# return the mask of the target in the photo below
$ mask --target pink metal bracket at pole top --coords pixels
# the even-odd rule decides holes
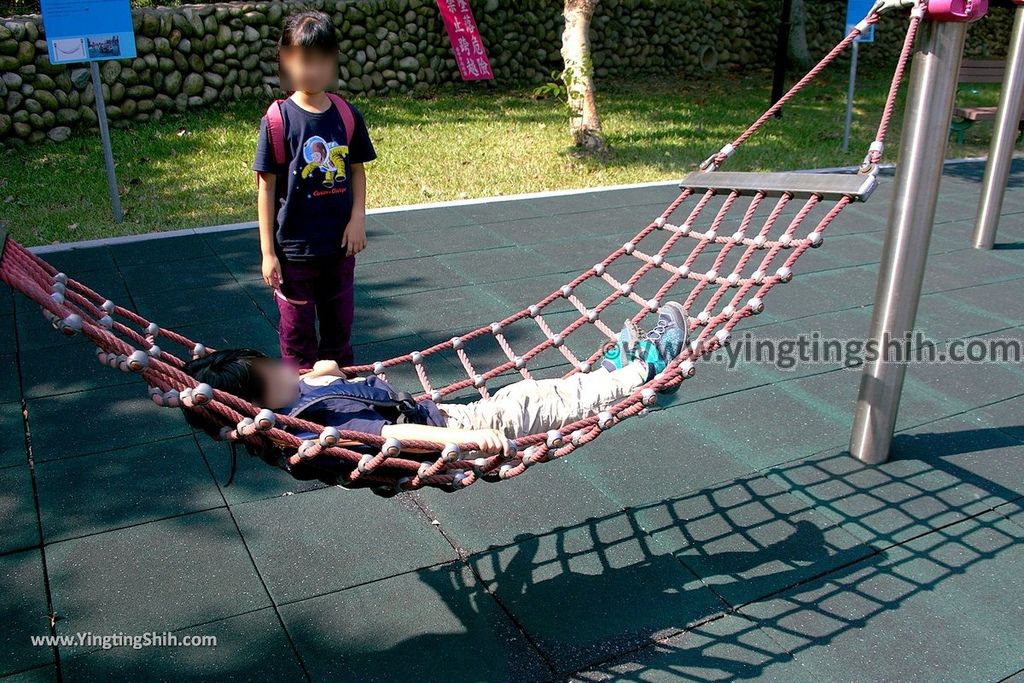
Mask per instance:
[[[988,0],[928,0],[926,11],[926,17],[930,20],[952,22],[971,22],[976,21],[984,17],[988,10]],[[1019,2],[1022,0],[1014,0]]]

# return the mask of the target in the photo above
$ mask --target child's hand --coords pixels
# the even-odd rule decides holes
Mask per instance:
[[[312,369],[302,376],[309,378],[329,376],[343,377],[344,375],[336,361],[330,360],[317,360],[314,364]]]
[[[477,444],[480,452],[491,454],[500,454],[511,455],[510,451],[509,440],[505,437],[504,433],[498,430],[471,430],[466,433],[465,441]]]
[[[262,261],[262,274],[264,282],[269,286],[276,289],[280,286],[283,281],[279,259],[276,255],[264,255]]]
[[[342,239],[341,246],[345,251],[345,256],[353,256],[365,249],[367,242],[365,227],[365,217],[361,215],[353,215],[345,229]]]

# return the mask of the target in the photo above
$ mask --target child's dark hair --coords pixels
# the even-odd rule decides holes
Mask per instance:
[[[253,403],[261,403],[265,392],[263,379],[256,367],[268,358],[265,353],[250,349],[232,349],[218,351],[187,361],[184,367],[184,371],[199,382],[206,383],[216,389],[227,392]],[[205,410],[183,409],[186,422],[193,428],[205,433],[217,440],[222,426]]]
[[[279,49],[299,48],[336,56],[339,50],[338,38],[333,25],[327,14],[319,11],[304,11],[289,16],[282,31],[279,42]]]
[[[262,362],[268,359],[267,355],[259,351],[251,349],[231,349],[217,351],[188,361],[184,368],[185,372],[200,382],[206,383],[215,388],[235,395],[252,403],[261,403],[265,393],[265,385],[257,367]]]

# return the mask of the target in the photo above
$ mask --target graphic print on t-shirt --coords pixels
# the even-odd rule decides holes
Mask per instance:
[[[322,185],[327,188],[332,188],[346,179],[345,160],[348,155],[349,149],[347,145],[340,145],[334,141],[329,142],[320,136],[313,136],[306,140],[302,147],[302,153],[306,164],[301,173],[302,179],[308,179],[313,172],[318,170],[324,174]]]

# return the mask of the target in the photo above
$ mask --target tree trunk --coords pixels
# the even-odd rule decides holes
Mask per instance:
[[[570,113],[570,130],[574,145],[591,152],[605,152],[606,148],[602,135],[600,118],[596,107],[595,92],[590,46],[590,25],[598,0],[565,0],[563,15],[565,21],[561,52],[565,66],[562,77],[565,84]]]
[[[807,15],[806,0],[794,0],[790,17],[791,25],[789,47],[789,56],[791,64],[803,70],[809,69],[812,65],[812,59],[809,51],[807,39]]]

